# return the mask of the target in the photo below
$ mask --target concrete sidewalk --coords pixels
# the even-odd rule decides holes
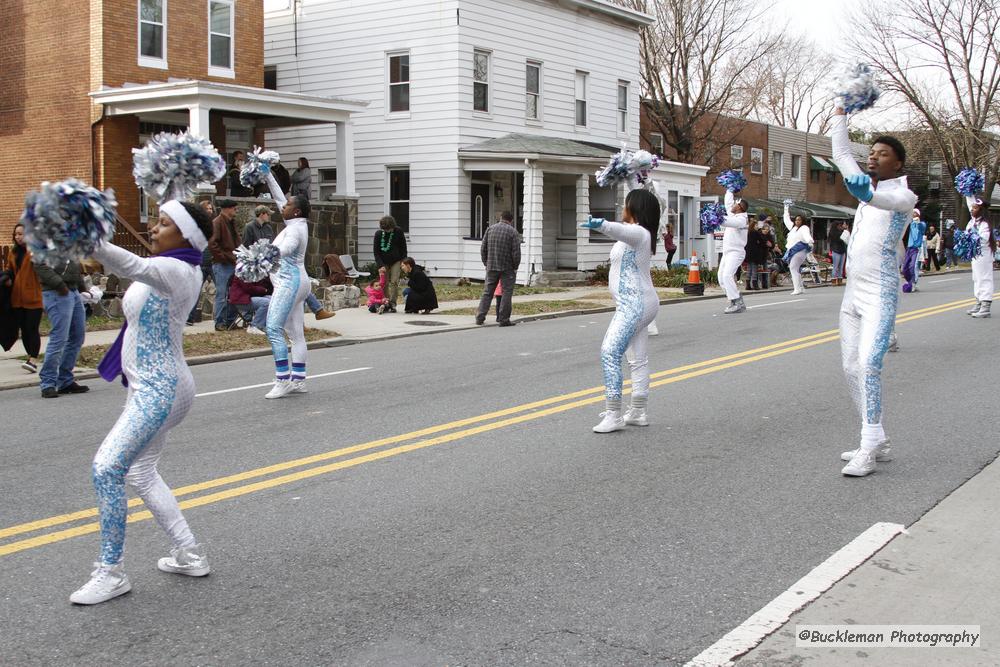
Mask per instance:
[[[996,513],[1000,503],[1000,458],[956,490],[886,546],[808,606],[794,615],[783,627],[735,663],[740,667],[877,665],[887,667],[919,665],[923,667],[1000,665],[1000,537]],[[981,645],[974,648],[796,648],[796,625],[900,625],[979,626]]]
[[[337,310],[335,317],[319,321],[308,313],[305,318],[306,327],[329,331],[338,337],[329,341],[313,341],[310,348],[323,347],[329,344],[341,345],[471,328],[475,328],[474,318],[469,315],[441,315],[439,311],[475,307],[479,304],[476,300],[442,301],[438,311],[427,315],[398,313],[378,315],[371,313],[364,307]],[[38,376],[21,368],[24,351],[19,341],[9,352],[0,352],[0,390],[38,385]],[[595,286],[568,288],[564,291],[520,296],[515,297],[515,303],[538,301],[570,301],[596,295],[585,300],[595,301],[595,307],[611,307],[610,296],[601,299],[598,295],[607,295],[607,287]],[[193,363],[270,354],[267,340],[262,335],[260,349],[188,359]],[[112,344],[119,329],[87,332],[84,346]],[[186,334],[214,332],[214,323],[210,319],[184,329]],[[87,368],[76,368],[80,380],[97,378],[96,370]],[[705,287],[705,298],[714,298],[724,293],[718,287]],[[517,316],[511,318],[517,321],[556,316],[560,313],[548,313],[543,315]],[[495,325],[492,309],[486,325]],[[42,337],[42,349],[43,353],[49,339]],[[561,314],[573,314],[578,311],[572,310]],[[787,288],[775,288],[776,293]],[[671,299],[672,302],[686,299]]]

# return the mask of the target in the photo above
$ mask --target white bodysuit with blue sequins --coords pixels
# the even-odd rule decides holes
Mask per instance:
[[[199,295],[202,281],[201,268],[178,259],[165,257],[142,258],[115,246],[105,243],[93,254],[109,273],[134,280],[124,295],[122,306],[128,323],[121,352],[123,373],[128,381],[128,394],[125,409],[99,448],[93,463],[93,479],[98,498],[101,530],[101,564],[114,565],[121,561],[124,544],[127,508],[126,482],[133,487],[176,547],[193,547],[195,540],[173,494],[156,470],[168,431],[183,420],[194,401],[195,389],[193,378],[184,358],[182,341],[186,320]]]
[[[659,299],[652,282],[650,273],[651,249],[649,232],[640,225],[605,221],[598,230],[617,241],[612,248],[610,255],[609,288],[616,304],[616,310],[602,344],[601,355],[607,400],[621,400],[623,385],[622,358],[631,347],[629,358],[633,396],[648,396],[649,376],[647,349],[647,328],[658,313]]]
[[[867,431],[864,427],[875,428],[878,439],[885,439],[882,430],[882,395],[881,372],[895,322],[900,281],[897,251],[905,228],[909,222],[918,197],[908,189],[906,176],[879,181],[869,203],[859,202],[847,253],[847,269],[849,277],[840,311],[840,326],[842,362],[850,391],[862,420],[863,446]],[[832,128],[833,158],[844,178],[862,173],[850,149],[846,116],[834,115]]]

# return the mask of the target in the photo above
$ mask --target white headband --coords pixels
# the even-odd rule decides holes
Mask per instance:
[[[160,211],[166,213],[180,229],[183,237],[189,241],[196,250],[203,251],[207,248],[208,244],[207,240],[195,221],[178,200],[171,200],[160,205]]]

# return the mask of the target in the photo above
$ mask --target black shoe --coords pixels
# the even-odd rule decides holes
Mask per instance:
[[[392,313],[397,313],[397,310],[395,306],[394,305],[390,305],[387,309],[387,312]]]
[[[59,389],[57,394],[80,394],[85,393],[89,391],[89,387],[81,385],[74,381],[70,384],[66,386]]]
[[[506,321],[501,322],[497,325],[500,327],[508,327],[515,326],[517,323],[513,321],[508,320]]]
[[[484,325],[485,321],[485,318],[483,319],[476,318],[475,323],[476,325],[480,326]]]
[[[41,390],[41,396],[44,398],[59,398],[59,392],[53,387],[48,387]]]

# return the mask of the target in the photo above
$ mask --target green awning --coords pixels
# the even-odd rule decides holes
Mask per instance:
[[[797,215],[802,215],[809,218],[836,220],[848,220],[853,219],[853,213],[848,212],[844,207],[837,207],[809,202],[794,202],[790,208],[790,214],[793,218]],[[758,215],[768,209],[780,222],[784,207],[783,201],[743,197],[749,204],[749,214]]]
[[[814,155],[810,155],[810,170],[817,171],[838,172],[838,170],[830,158],[826,158]]]

